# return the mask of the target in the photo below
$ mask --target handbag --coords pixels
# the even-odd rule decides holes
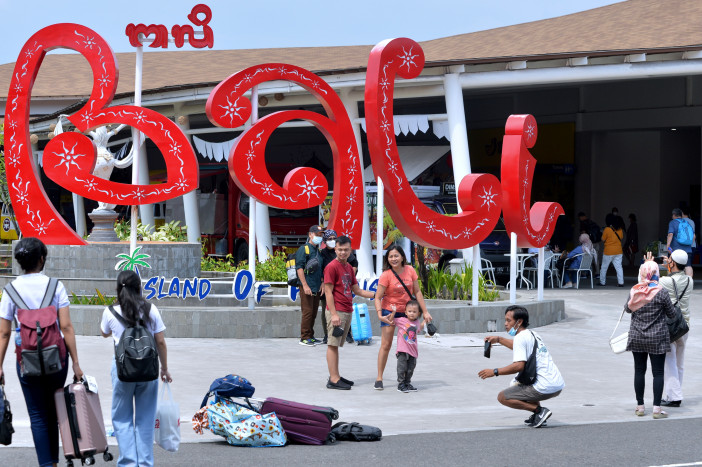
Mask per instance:
[[[683,336],[689,331],[689,327],[683,315],[679,304],[679,300],[685,293],[689,285],[690,279],[689,279],[681,295],[677,295],[677,288],[675,279],[672,281],[676,298],[676,301],[674,305],[675,313],[675,318],[666,318],[667,325],[669,330],[670,338],[670,342],[674,342]]]
[[[157,408],[154,438],[157,444],[166,451],[173,452],[178,451],[181,437],[180,430],[180,418],[179,405],[174,401],[169,382],[163,382]],[[168,393],[167,398],[165,392],[166,388]]]
[[[524,368],[518,373],[516,377],[516,381],[523,385],[529,386],[533,385],[536,381],[537,376],[536,371],[536,363],[537,343],[537,339],[535,335],[530,331],[534,340],[534,345],[532,351],[530,355],[527,359],[525,363]]]
[[[0,386],[0,437],[0,444],[5,445],[10,445],[12,441],[12,434],[14,433],[14,429],[12,425],[12,416],[10,404],[5,395],[4,384]]]
[[[230,445],[255,447],[270,446],[284,446],[287,439],[281,423],[275,413],[262,415],[250,409],[239,405],[228,399],[216,397],[215,402],[207,406],[208,428],[216,435],[223,436]]]
[[[615,354],[619,354],[625,352],[628,342],[629,332],[622,333],[615,337],[613,337],[622,319],[626,309],[623,309],[618,322],[613,331],[610,337],[609,344],[612,350]]]

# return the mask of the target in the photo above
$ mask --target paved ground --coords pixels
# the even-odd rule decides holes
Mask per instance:
[[[510,362],[511,350],[494,347],[490,361],[482,356],[481,334],[441,336],[438,340],[421,340],[420,355],[413,383],[420,389],[418,393],[404,394],[394,390],[395,364],[392,356],[385,373],[386,391],[373,391],[378,346],[346,346],[340,350],[342,375],[357,382],[352,391],[335,391],[324,388],[327,377],[324,346],[309,348],[298,345],[295,339],[226,340],[222,339],[168,339],[170,368],[174,378],[173,392],[181,407],[183,443],[217,441],[213,435],[196,436],[188,425],[212,379],[234,372],[249,378],[256,387],[256,397],[272,396],[338,408],[342,420],[379,426],[386,435],[480,431],[520,427],[526,415],[498,405],[495,395],[509,383],[509,377],[492,378],[482,382],[476,375],[480,369],[506,365]],[[566,387],[561,396],[547,403],[555,415],[549,420],[550,428],[606,423],[633,422],[615,431],[625,433],[643,423],[661,424],[650,417],[634,417],[633,362],[630,354],[613,355],[608,346],[608,340],[627,296],[627,288],[606,287],[593,289],[546,290],[545,297],[566,299],[566,320],[535,330],[542,335],[566,381]],[[702,306],[702,286],[701,282],[691,300],[692,328],[688,342],[685,382],[686,396],[682,407],[670,410],[672,419],[690,419],[702,417],[702,361],[698,357],[702,348],[702,326],[697,326]],[[78,337],[82,370],[98,379],[106,424],[110,425],[109,409],[111,397],[109,370],[112,348],[110,340],[96,337]],[[9,370],[6,388],[14,409],[17,432],[13,446],[32,446],[27,415],[15,374]],[[535,300],[535,292],[520,291],[519,301]],[[652,396],[649,376],[645,403],[650,410]],[[4,369],[10,369],[12,360],[8,357]]]

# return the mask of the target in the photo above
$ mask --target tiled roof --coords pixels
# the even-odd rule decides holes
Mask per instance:
[[[478,63],[574,56],[614,55],[636,52],[656,52],[702,48],[702,0],[629,0],[608,6],[560,17],[427,41],[421,44],[425,52],[427,64]],[[233,50],[214,51],[210,50],[155,52],[144,52],[143,92],[216,84],[238,70],[261,63],[280,62],[294,64],[319,73],[356,71],[364,69],[372,46],[355,46]],[[33,89],[32,97],[87,96],[93,83],[86,60],[76,54],[50,54],[45,59]],[[120,71],[118,94],[134,92],[134,53],[121,53],[117,55]],[[14,64],[0,65],[0,95],[6,95]]]

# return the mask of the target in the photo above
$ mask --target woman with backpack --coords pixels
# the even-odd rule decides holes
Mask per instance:
[[[84,376],[79,364],[74,329],[70,320],[68,295],[62,283],[50,278],[42,273],[47,257],[47,248],[38,238],[26,237],[15,244],[14,257],[24,272],[5,288],[0,304],[0,381],[4,382],[3,364],[10,339],[13,321],[17,322],[21,331],[14,335],[18,356],[16,368],[27,407],[35,449],[40,466],[57,465],[59,455],[59,443],[58,424],[53,393],[64,386],[68,370],[68,354],[71,358],[73,371],[76,378],[80,379]],[[45,325],[42,329],[42,352],[37,351],[37,334],[33,327],[38,319]],[[22,356],[21,350],[34,350]],[[52,318],[53,312],[57,318]]]
[[[154,466],[153,452],[154,430],[157,409],[158,373],[154,371],[145,373],[137,365],[128,365],[119,357],[120,362],[113,360],[112,371],[113,396],[112,401],[112,422],[119,448],[118,466],[129,465]],[[164,334],[166,328],[156,307],[143,299],[141,292],[141,280],[134,271],[124,270],[117,276],[117,291],[118,305],[110,306],[105,309],[102,316],[101,329],[103,337],[113,337],[117,352],[122,352],[124,343],[121,338],[133,335],[137,332],[145,332],[152,337],[158,352],[157,357],[160,362],[160,378],[170,383],[172,379],[167,367],[167,349]],[[145,354],[156,358],[154,349],[147,349]],[[154,370],[158,368],[158,362],[143,362],[149,364]],[[141,345],[150,339],[143,339]]]

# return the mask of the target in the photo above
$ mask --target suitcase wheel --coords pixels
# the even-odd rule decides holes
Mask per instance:
[[[113,455],[110,453],[106,451],[103,455],[103,459],[105,462],[109,462],[113,460]]]
[[[85,459],[85,464],[88,465],[93,465],[95,464],[95,460],[93,456],[90,456]]]
[[[73,461],[71,459],[67,459],[66,464],[67,467],[74,467]]]

